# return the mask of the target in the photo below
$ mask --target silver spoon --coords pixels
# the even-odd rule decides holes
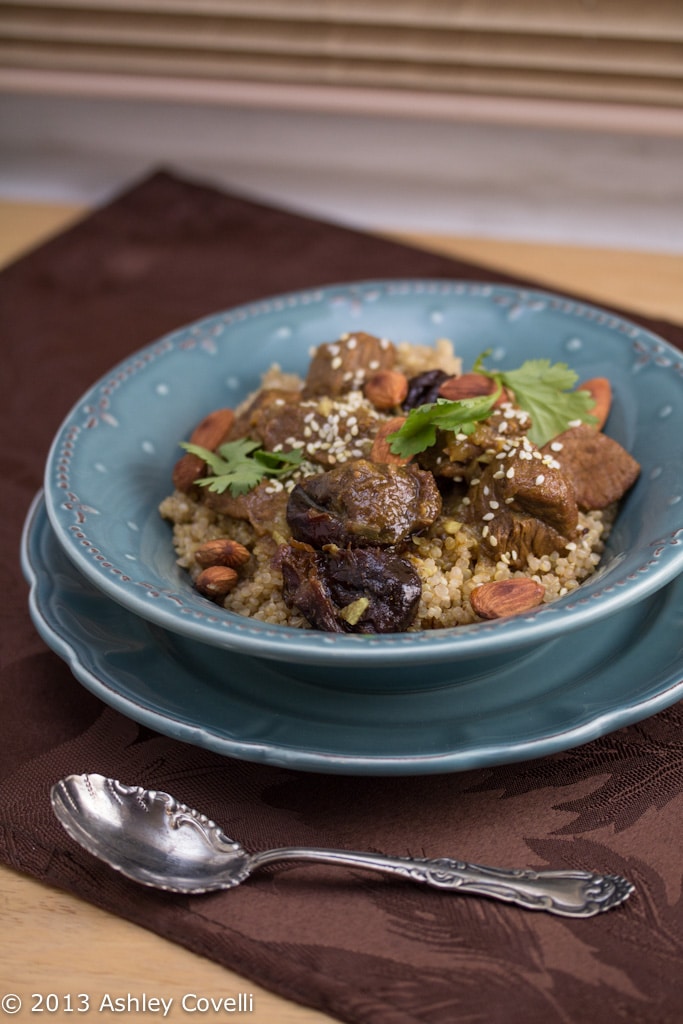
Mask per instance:
[[[236,842],[228,838],[217,824],[165,793],[127,785],[98,774],[69,775],[54,785],[50,793],[54,812],[70,836],[91,853],[136,882],[173,892],[200,893],[237,886],[259,867],[282,860],[312,861],[381,871],[440,888],[486,896],[567,917],[589,917],[621,904],[634,891],[632,884],[617,875],[601,875],[578,870],[557,871],[505,870],[460,862],[449,858],[434,859],[386,856],[359,852],[310,848],[283,848],[249,854]]]

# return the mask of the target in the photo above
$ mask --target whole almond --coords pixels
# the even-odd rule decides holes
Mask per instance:
[[[398,370],[385,369],[377,372],[370,376],[366,381],[364,388],[365,397],[380,411],[387,411],[393,409],[402,404],[408,393],[408,378]]]
[[[398,416],[391,419],[382,424],[378,430],[374,440],[370,455],[371,460],[378,463],[400,465],[405,465],[411,460],[412,456],[403,457],[392,452],[387,437],[391,434],[400,429],[405,422],[406,417],[402,416]]]
[[[543,585],[528,577],[515,577],[510,579],[489,582],[476,587],[470,595],[470,602],[475,613],[483,619],[496,619],[528,611],[542,603],[545,592]]]
[[[204,447],[212,451],[226,440],[234,423],[235,415],[231,408],[222,408],[210,412],[194,429],[190,437],[191,443]]]
[[[588,391],[591,395],[595,404],[589,411],[590,415],[596,418],[597,422],[589,424],[597,430],[602,430],[606,422],[611,408],[612,400],[612,391],[609,379],[604,377],[597,377],[588,380],[579,385],[577,390]]]
[[[195,580],[195,587],[202,595],[212,600],[218,600],[228,594],[236,585],[239,577],[235,569],[225,566],[211,566],[204,569]]]
[[[235,419],[234,410],[227,408],[215,410],[207,415],[193,430],[190,437],[190,442],[213,451],[227,439]],[[194,453],[186,452],[175,464],[172,475],[173,484],[176,489],[184,493],[189,493],[196,480],[206,475],[206,463]]]
[[[444,398],[451,401],[484,396],[492,394],[496,391],[497,385],[494,380],[481,374],[473,373],[469,373],[456,377],[450,377],[440,386],[438,394],[440,398]],[[494,408],[511,400],[509,393],[503,388],[500,395],[496,401]]]
[[[206,463],[198,456],[192,453],[186,452],[176,463],[173,469],[172,476],[172,481],[174,486],[177,490],[187,494],[192,488],[196,480],[205,475],[206,471]]]
[[[469,373],[456,377],[450,377],[443,382],[439,389],[439,397],[445,398],[449,400],[458,400],[492,394],[496,389],[496,384],[494,380],[481,374],[473,373]]]
[[[212,566],[226,566],[237,569],[249,560],[250,554],[247,548],[240,543],[230,538],[217,538],[204,543],[195,551],[195,560],[200,567],[205,568]]]

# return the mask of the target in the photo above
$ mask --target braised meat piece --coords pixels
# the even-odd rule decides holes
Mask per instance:
[[[410,563],[393,552],[377,548],[340,549],[332,547],[322,551],[295,541],[290,545],[283,547],[278,554],[277,561],[283,575],[283,596],[288,607],[296,607],[315,628],[329,632],[383,633],[405,631],[414,619],[421,595],[421,583],[418,575]]]
[[[552,456],[558,463],[573,486],[578,507],[584,511],[604,508],[621,498],[637,479],[640,472],[640,465],[618,442],[592,427],[583,424],[565,431],[544,447],[542,451]]]
[[[441,497],[432,474],[411,464],[404,466],[381,464],[359,459],[305,480],[293,489],[287,506],[287,521],[294,537],[316,547],[332,544],[341,546],[396,546],[433,523],[441,511]]]
[[[515,568],[525,568],[528,554],[537,556],[564,551],[567,544],[575,537],[578,524],[578,510],[573,487],[552,456],[542,453],[527,438],[510,440],[506,446],[471,484],[467,498],[467,520],[481,531],[482,541],[494,558],[507,554],[510,565]]]
[[[289,451],[300,448],[307,460],[326,467],[335,465],[338,459],[347,458],[352,450],[358,458],[370,450],[377,428],[378,414],[361,401],[341,397],[334,399],[324,396],[319,399],[303,400],[301,391],[276,389],[268,389],[259,393],[249,406],[239,416],[230,435],[231,440],[241,437],[249,437],[260,442],[265,451]]]
[[[250,522],[258,536],[268,534],[279,533],[283,536],[287,535],[286,511],[288,495],[283,489],[274,487],[272,481],[264,480],[246,493],[234,497],[227,489],[221,494],[202,488],[201,499],[206,506],[219,513]]]
[[[292,415],[297,416],[298,404],[301,398],[301,392],[297,390],[277,388],[267,388],[259,391],[248,406],[244,409],[236,419],[230,433],[230,440],[247,437],[252,437],[264,440],[261,432],[263,424],[275,419]]]
[[[391,342],[363,332],[343,335],[338,341],[321,345],[317,348],[310,364],[303,391],[303,398],[310,398],[325,395],[334,397],[352,390],[360,390],[368,377],[380,370],[393,368],[396,358],[396,350]]]
[[[451,431],[438,431],[436,443],[416,457],[418,464],[438,477],[467,481],[480,475],[482,463],[488,461],[505,447],[508,439],[521,437],[530,429],[531,421],[529,415],[509,401],[505,401],[493,411],[487,419],[479,422],[472,433],[468,435]]]

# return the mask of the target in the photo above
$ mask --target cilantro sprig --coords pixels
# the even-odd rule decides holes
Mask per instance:
[[[493,394],[457,400],[451,400],[440,398],[433,403],[427,403],[410,411],[405,421],[399,430],[387,435],[392,453],[406,458],[419,453],[432,446],[436,442],[437,430],[452,431],[469,435],[474,431],[478,422],[488,417],[501,393],[500,384]]]
[[[594,399],[588,390],[574,390],[579,376],[564,363],[551,364],[549,359],[526,360],[518,369],[506,371],[487,371],[483,361],[491,355],[491,349],[480,354],[471,371],[489,377],[498,385],[494,394],[479,397],[452,401],[440,398],[410,411],[402,427],[388,436],[391,452],[405,458],[420,453],[436,443],[437,430],[452,431],[468,435],[473,432],[478,422],[489,416],[504,387],[513,392],[517,404],[531,416],[532,425],[528,432],[529,439],[540,448],[563,431],[573,422],[596,423],[596,419],[590,412],[594,405]]]
[[[302,463],[303,453],[301,448],[286,452],[270,452],[261,448],[259,442],[248,439],[241,439],[220,445],[215,453],[199,445],[186,442],[180,444],[185,450],[200,457],[208,466],[213,474],[194,481],[199,485],[207,488],[211,491],[220,494],[228,490],[234,497],[248,492],[264,479],[286,476]]]
[[[518,405],[530,415],[533,424],[528,432],[528,438],[540,448],[567,428],[573,422],[596,423],[596,418],[589,413],[595,403],[593,396],[587,390],[574,390],[579,376],[564,363],[551,364],[549,359],[526,360],[518,369],[507,371],[490,371],[484,368],[484,361],[491,353],[488,349],[478,357],[473,367],[473,372],[485,375],[513,392]]]

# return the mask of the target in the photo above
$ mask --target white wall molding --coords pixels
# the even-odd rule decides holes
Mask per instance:
[[[289,83],[269,83],[224,79],[192,79],[162,76],[99,74],[87,72],[34,70],[0,67],[0,90],[8,94],[44,95],[100,99],[147,100],[238,108],[378,116],[393,118],[427,118],[435,120],[575,129],[602,132],[683,137],[683,108],[637,103],[617,103],[494,95],[451,94],[442,92],[304,85]]]
[[[241,82],[218,99],[214,91],[174,94],[141,96],[135,80],[124,94],[100,78],[97,95],[75,76],[57,92],[45,77],[19,83],[5,72],[0,107],[0,197],[77,203],[102,201],[133,180],[162,165],[260,199],[363,228],[406,230],[683,253],[683,132],[675,113],[641,109],[631,122],[632,111],[470,97],[428,106],[428,96],[404,96],[402,105],[370,92],[355,95],[283,88],[256,89]]]

